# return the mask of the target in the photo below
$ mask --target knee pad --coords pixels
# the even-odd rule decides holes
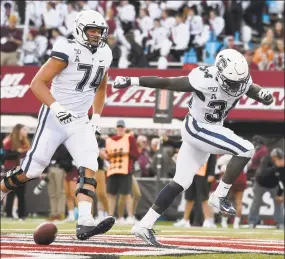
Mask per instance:
[[[18,166],[19,167],[15,167],[7,172],[3,179],[4,184],[6,188],[12,191],[16,190],[17,188],[18,187],[24,184],[26,182],[21,182],[17,177],[25,172]],[[16,186],[14,186],[10,184],[9,179],[14,185]]]
[[[94,186],[96,189],[97,184],[96,180],[93,178],[86,178],[85,175],[85,167],[79,167],[79,174],[78,178],[77,183],[79,183],[79,187],[76,191],[75,194],[77,197],[78,193],[81,193],[94,199],[95,199],[96,196],[95,193],[89,190],[84,188],[84,184],[88,184]]]

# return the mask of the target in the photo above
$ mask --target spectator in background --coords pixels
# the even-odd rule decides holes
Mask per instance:
[[[243,17],[246,23],[247,24],[251,27],[256,30],[258,36],[261,37],[263,33],[263,27],[262,20],[263,10],[265,6],[265,0],[261,0],[257,1],[255,0],[251,0],[250,3],[245,10],[244,13]]]
[[[67,12],[64,17],[64,25],[59,27],[59,30],[65,37],[70,38],[71,35],[73,31],[73,24],[76,17],[78,13],[78,11],[76,11],[75,6],[73,3],[69,3],[67,7]]]
[[[201,16],[196,14],[198,13],[197,12],[195,6],[193,6],[188,8],[188,14],[186,20],[186,25],[188,26],[188,30],[190,34],[190,37],[188,46],[191,47],[192,47],[196,37],[198,37],[203,31],[203,20]],[[187,38],[185,38],[185,40],[186,42]]]
[[[153,138],[151,141],[151,149],[150,153],[151,155],[150,174],[152,175],[156,175],[160,174],[160,177],[171,177],[173,176],[173,172],[171,167],[172,163],[171,159],[172,159],[173,154],[173,150],[172,146],[164,146],[162,147],[160,142],[161,142],[159,138]]]
[[[28,32],[26,41],[22,44],[23,58],[22,63],[26,66],[35,66],[39,65],[38,50],[38,46],[32,33],[33,32]]]
[[[238,51],[240,51],[240,50],[239,46],[235,44],[234,37],[235,36],[226,36],[224,40],[224,48],[227,49],[234,49]]]
[[[50,204],[50,214],[48,219],[51,221],[59,220],[63,220],[65,217],[65,211],[66,197],[64,185],[65,177],[66,173],[72,170],[72,166],[71,158],[68,151],[64,145],[60,145],[55,152],[51,160],[50,164],[45,170],[41,176],[42,179],[47,176],[48,182],[48,193]]]
[[[108,25],[108,33],[109,35],[113,35],[116,29],[116,23],[114,19],[114,13],[113,8],[112,10],[111,8],[107,10],[106,15],[106,21]]]
[[[46,52],[48,45],[48,40],[46,36],[46,32],[44,26],[41,26],[38,31],[36,36],[35,37],[35,41],[37,45],[37,51],[39,60],[42,65],[45,61]],[[47,59],[49,58],[48,56]]]
[[[274,26],[274,37],[275,39],[279,39],[284,41],[284,26],[282,22],[281,21],[277,21]]]
[[[43,21],[43,13],[46,12],[46,4],[48,4],[44,1],[26,1],[26,13],[28,14],[29,20],[29,25],[34,26],[37,28],[39,28],[42,26],[44,26]]]
[[[255,51],[253,59],[253,62],[258,66],[259,70],[263,71],[265,70],[269,70],[272,64],[274,56],[272,45],[268,39],[266,38],[264,38],[261,43],[261,46],[257,49]]]
[[[161,17],[162,10],[160,8],[158,4],[154,1],[152,1],[146,0],[145,2],[144,0],[144,5],[141,6],[141,8],[147,8],[147,9],[149,13],[149,15],[153,20]]]
[[[170,14],[174,16],[178,14],[182,9],[185,3],[184,2],[186,1],[165,1],[165,9],[169,10]]]
[[[131,193],[132,187],[132,181],[133,165],[134,161],[138,158],[139,153],[138,152],[136,141],[134,137],[126,133],[126,126],[124,120],[118,120],[116,126],[117,134],[111,138],[106,139],[106,148],[109,164],[107,172],[107,188],[109,208],[109,214],[113,217],[115,213],[116,201],[117,195],[119,195],[118,210],[118,223],[124,224],[126,222],[131,223],[135,223],[135,219],[133,214],[133,210],[132,203],[127,202]],[[124,216],[124,211],[127,204],[127,211],[128,217],[125,221]]]
[[[253,156],[248,165],[247,175],[246,173],[246,175],[248,179],[251,179],[255,177],[256,170],[260,167],[261,162],[263,158],[269,154],[269,152],[267,147],[265,144],[264,140],[261,136],[257,135],[254,135],[252,139],[252,144],[254,145],[255,151],[254,155]]]
[[[274,38],[274,32],[273,28],[270,27],[266,30],[265,37],[272,46],[273,47],[275,39]]]
[[[169,15],[169,11],[167,10],[163,10],[161,16],[161,23],[162,27],[166,28],[170,33],[172,26],[173,28],[176,24],[176,21],[174,17]]]
[[[201,62],[203,59],[203,51],[206,43],[209,41],[210,37],[210,29],[209,20],[207,15],[204,15],[203,18],[203,30],[201,34],[196,36],[193,42],[194,45],[196,50],[197,56],[198,61]]]
[[[172,48],[170,52],[173,56],[175,60],[180,62],[182,57],[184,53],[187,49],[189,40],[190,39],[190,35],[188,27],[183,21],[183,16],[181,15],[176,15],[176,26],[171,29],[171,33],[173,44]]]
[[[44,24],[46,30],[50,30],[54,28],[59,28],[62,24],[62,20],[55,8],[55,3],[50,1],[49,0],[46,4],[46,10],[42,15],[42,17]]]
[[[126,33],[133,28],[134,28],[135,17],[136,15],[134,6],[129,3],[129,1],[127,1],[123,0],[125,1],[120,1],[120,6],[116,9],[118,9],[118,15],[120,22],[121,20],[121,25],[124,32]]]
[[[274,62],[273,60],[274,65],[274,69],[280,71],[284,71],[284,41],[280,39],[279,38],[276,42],[276,51],[274,53]]]
[[[234,219],[233,227],[234,229],[238,229],[240,224],[242,213],[242,201],[243,193],[247,186],[246,181],[246,177],[244,172],[241,172],[239,176],[235,181],[232,186],[229,193],[229,197],[234,201],[236,209],[236,215]],[[228,155],[226,154],[218,158],[217,163],[217,170],[221,178],[225,171],[228,163],[232,157],[232,155]],[[221,224],[222,228],[228,228],[228,216],[222,216],[222,220]]]
[[[153,28],[153,19],[150,17],[147,9],[141,8],[139,12],[139,18],[137,20],[139,27],[139,28],[142,32],[142,37],[147,39],[149,31]]]
[[[215,10],[211,10],[209,14],[209,22],[213,32],[217,38],[224,30],[225,24],[224,18],[220,16],[217,16],[217,12]]]
[[[65,0],[59,0],[54,2],[55,4],[55,10],[57,11],[60,21],[61,26],[64,22],[66,15],[67,17],[68,11],[68,7]]]
[[[18,28],[17,30],[16,25],[18,20],[16,16],[12,14],[9,18],[9,25],[6,27],[1,27],[1,66],[6,65],[17,65],[18,60],[17,55],[17,51],[19,47],[22,43],[22,33]]]
[[[3,8],[1,5],[1,26],[8,26],[9,24],[9,18],[12,13],[12,4],[10,2],[6,2],[3,4]]]
[[[241,26],[243,11],[242,5],[242,1],[236,0],[232,0],[234,1],[223,1],[225,6],[224,21],[225,19],[225,35],[235,35],[236,32],[240,33],[241,31]]]
[[[116,37],[112,35],[109,35],[107,39],[107,43],[112,51],[113,60],[112,61],[111,67],[118,67],[119,62],[121,55],[121,51],[120,47],[117,42]]]
[[[77,200],[75,194],[77,188],[76,188],[78,177],[78,171],[76,167],[72,163],[72,158],[68,152],[69,155],[70,161],[70,167],[66,169],[65,179],[64,181],[65,191],[67,204],[68,214],[66,219],[64,220],[67,222],[73,222],[77,219],[76,218],[75,216],[77,211],[78,213],[78,205]]]
[[[90,10],[91,8],[88,2],[90,1],[87,0],[84,0],[80,1],[76,1],[78,2],[79,10],[79,11]],[[96,2],[98,1],[94,1],[92,2]],[[91,4],[92,6],[92,3]]]
[[[101,222],[105,217],[109,215],[109,210],[108,197],[106,187],[106,174],[105,161],[107,157],[105,141],[106,140],[100,137],[101,136],[96,136],[99,149],[99,157],[97,158],[98,164],[98,169],[95,174],[95,178],[97,182],[96,192],[98,204],[97,208],[98,222]]]
[[[285,172],[284,161],[284,154],[282,150],[278,148],[276,148],[271,151],[270,156],[265,156],[261,163],[261,164],[256,173],[256,180],[253,187],[253,191],[254,195],[248,218],[249,228],[255,228],[259,221],[259,210],[262,203],[263,194],[269,191],[274,201],[274,221],[275,219],[277,229],[284,229],[284,209],[283,204],[278,203],[276,199],[279,188],[279,181],[281,181],[284,187]]]
[[[248,63],[250,71],[251,70],[258,70],[258,66],[254,63],[253,62],[253,58],[254,52],[250,50],[245,50],[247,51],[243,51],[243,53],[242,53],[246,59]]]
[[[131,65],[131,67],[136,67],[140,68],[144,67],[148,67],[148,61],[145,54],[143,49],[135,40],[133,31],[129,31],[125,36],[129,44],[129,52],[128,59]]]
[[[204,213],[204,218],[203,227],[210,228],[216,228],[216,225],[214,224],[214,220],[212,211],[208,204],[208,202],[210,187],[209,183],[215,180],[214,179],[215,168],[216,160],[216,156],[212,154],[209,158],[207,163],[199,169],[195,176],[194,176],[192,185],[185,191],[185,198],[186,202],[183,219],[180,220],[173,225],[176,227],[184,227],[188,228],[191,227],[190,222],[190,215],[194,205],[194,201],[202,205],[203,215]]]
[[[54,28],[50,30],[50,33],[51,37],[49,41],[49,47],[47,51],[47,55],[50,55],[51,53],[52,48],[56,43],[58,41],[62,40],[66,40],[66,38],[62,36],[58,28]]]
[[[4,167],[5,173],[15,167],[19,166],[22,158],[23,158],[30,147],[30,142],[28,138],[28,131],[27,127],[22,124],[16,124],[13,129],[11,133],[2,141],[4,153]],[[12,214],[13,202],[16,195],[18,199],[18,218],[22,220],[26,218],[25,209],[25,185],[21,185],[15,191],[8,193],[6,203],[6,212],[8,218],[12,218]]]
[[[141,174],[140,177],[153,177],[153,175],[151,175],[151,173],[149,169],[150,167],[151,158],[148,149],[148,141],[146,136],[143,136],[141,135],[137,137],[137,141],[139,154],[137,162],[138,162],[140,169]]]
[[[170,46],[173,44],[168,40],[169,33],[167,29],[161,26],[161,23],[159,19],[155,19],[154,22],[154,28],[148,33],[150,34],[152,39],[145,44],[149,47],[148,58],[149,61],[157,60],[161,55],[165,56],[169,53],[170,49]]]

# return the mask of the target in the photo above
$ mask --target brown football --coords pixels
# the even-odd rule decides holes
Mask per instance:
[[[36,244],[44,245],[48,245],[52,243],[55,240],[58,230],[55,224],[50,222],[46,222],[41,224],[35,229],[33,237]]]

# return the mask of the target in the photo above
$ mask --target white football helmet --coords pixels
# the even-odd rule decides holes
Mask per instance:
[[[75,19],[73,31],[73,35],[78,42],[83,45],[89,48],[93,48],[103,47],[107,38],[108,34],[108,26],[104,18],[99,12],[91,10],[85,10],[87,11],[82,11],[77,15]],[[97,36],[89,34],[88,34],[87,30],[91,28],[97,28],[101,29],[101,36]]]
[[[240,95],[245,91],[247,83],[250,77],[248,65],[247,61],[243,55],[237,51],[233,49],[226,49],[219,52],[216,57],[214,66],[215,65],[218,69],[217,79],[222,89],[227,93],[232,96],[236,97]]]

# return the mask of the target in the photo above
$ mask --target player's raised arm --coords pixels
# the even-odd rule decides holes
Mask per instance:
[[[177,77],[171,77],[165,78],[153,76],[131,77],[125,77],[117,76],[113,84],[113,87],[118,89],[125,88],[131,86],[139,86],[151,88],[161,89],[165,89],[173,91],[182,92],[192,92],[196,90],[191,86],[191,85],[187,76]]]
[[[273,97],[272,95],[268,90],[264,89],[258,85],[253,83],[250,87],[247,93],[245,94],[249,97],[260,102],[265,105],[270,105],[273,101]]]

